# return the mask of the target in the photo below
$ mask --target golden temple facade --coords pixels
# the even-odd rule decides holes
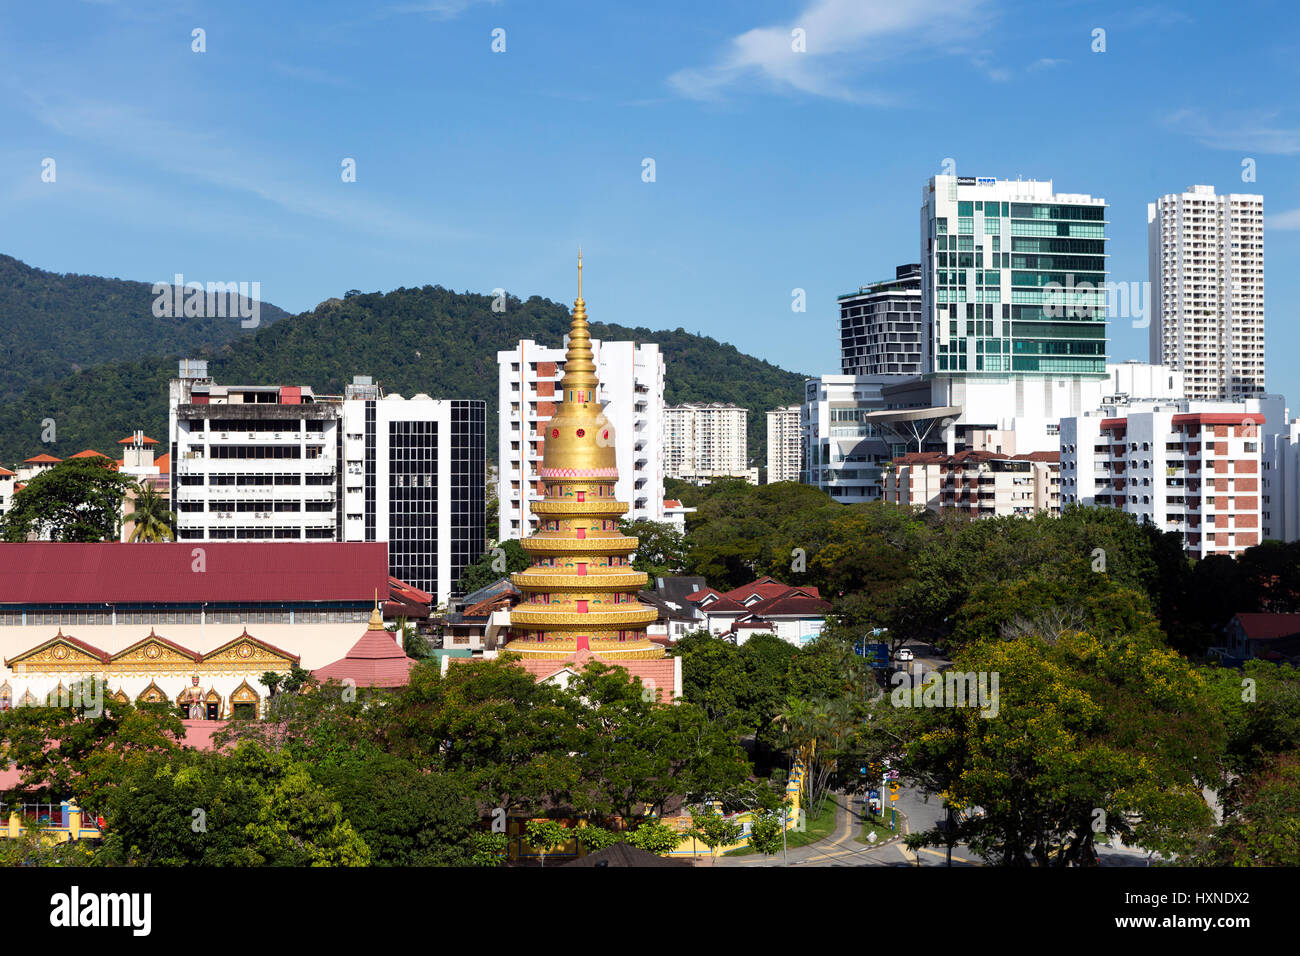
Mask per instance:
[[[596,398],[598,384],[581,285],[582,255],[578,258],[578,295],[574,305],[559,404],[545,431],[540,475],[546,495],[531,505],[539,530],[520,543],[532,560],[532,567],[511,576],[523,599],[511,612],[511,639],[505,649],[533,659],[565,659],[584,649],[611,661],[663,657],[664,649],[648,639],[645,627],[656,619],[657,611],[638,602],[636,593],[647,584],[647,574],[633,570],[630,557],[637,547],[638,539],[621,534],[617,527],[630,506],[615,499],[617,467],[613,428]]]

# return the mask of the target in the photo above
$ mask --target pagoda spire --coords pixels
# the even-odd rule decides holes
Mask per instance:
[[[583,650],[612,660],[663,657],[663,648],[648,639],[645,628],[658,614],[638,601],[636,592],[647,584],[647,574],[633,570],[630,559],[639,541],[618,531],[618,523],[630,507],[614,497],[618,474],[614,429],[596,399],[598,383],[581,286],[582,256],[579,250],[578,296],[575,300],[560,395],[552,419],[539,428],[545,445],[539,474],[546,496],[530,505],[539,529],[520,543],[532,560],[531,568],[511,576],[524,598],[511,612],[511,636],[506,649],[533,658],[566,659]]]

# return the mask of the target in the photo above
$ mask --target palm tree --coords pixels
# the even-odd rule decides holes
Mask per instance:
[[[124,520],[135,523],[128,541],[135,542],[154,542],[175,540],[175,535],[173,530],[176,520],[175,514],[167,508],[168,501],[159,494],[151,485],[142,483],[136,486],[135,509]]]

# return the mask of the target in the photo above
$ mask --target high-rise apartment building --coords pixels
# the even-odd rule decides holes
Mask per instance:
[[[1151,294],[1150,361],[1169,365],[1184,372],[1187,396],[1195,400],[1234,400],[1264,393],[1265,373],[1263,196],[1254,194],[1216,195],[1213,187],[1198,185],[1181,194],[1167,194],[1148,206],[1148,245]]]
[[[767,424],[767,483],[799,481],[802,463],[801,405],[791,405],[766,412]]]
[[[1285,416],[1279,396],[1244,399],[1240,402],[1150,401],[1107,403],[1083,415],[1062,419],[1060,435],[1062,505],[1112,506],[1165,530],[1181,532],[1187,551],[1198,558],[1211,554],[1235,555],[1261,542],[1261,469],[1269,419]]]
[[[921,264],[898,265],[894,280],[883,280],[860,287],[858,291],[839,296],[842,373],[846,375],[917,375],[923,373],[922,356],[923,327],[921,309]]]
[[[711,403],[697,402],[667,407],[666,412],[666,439],[665,476],[702,483],[720,477],[744,477],[757,483],[747,464],[747,423],[748,409],[729,403]]]
[[[179,540],[303,540],[387,542],[391,574],[446,603],[465,567],[478,559],[484,547],[484,403],[386,395],[366,377],[358,377],[343,396],[318,396],[307,386],[223,386],[191,367],[189,376],[171,382],[169,433],[172,502]]]
[[[656,343],[606,342],[590,341],[599,380],[597,397],[612,425],[620,471],[615,493],[619,500],[630,503],[629,519],[664,520],[663,490],[665,426],[663,358]],[[516,349],[498,352],[499,396],[498,540],[520,539],[538,531],[538,522],[531,512],[531,503],[543,499],[545,492],[539,474],[545,428],[559,405],[558,385],[564,374],[567,337],[562,348],[548,348],[523,339]]]

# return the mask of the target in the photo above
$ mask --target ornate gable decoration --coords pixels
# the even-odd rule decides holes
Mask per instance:
[[[152,629],[147,637],[113,655],[110,659],[113,669],[118,672],[140,671],[145,672],[179,669],[191,671],[200,658],[198,653],[157,635]]]
[[[298,656],[277,648],[250,635],[246,629],[238,638],[208,653],[201,656],[202,663],[209,666],[220,664],[231,670],[247,670],[255,667],[264,670],[288,670],[300,660]]]
[[[109,659],[109,654],[74,637],[61,635],[61,627],[56,636],[29,650],[5,660],[5,666],[9,667],[15,674],[49,672],[59,673],[101,671]]]
[[[137,696],[137,703],[169,703],[167,695],[158,687],[156,683],[151,681],[149,685]]]

